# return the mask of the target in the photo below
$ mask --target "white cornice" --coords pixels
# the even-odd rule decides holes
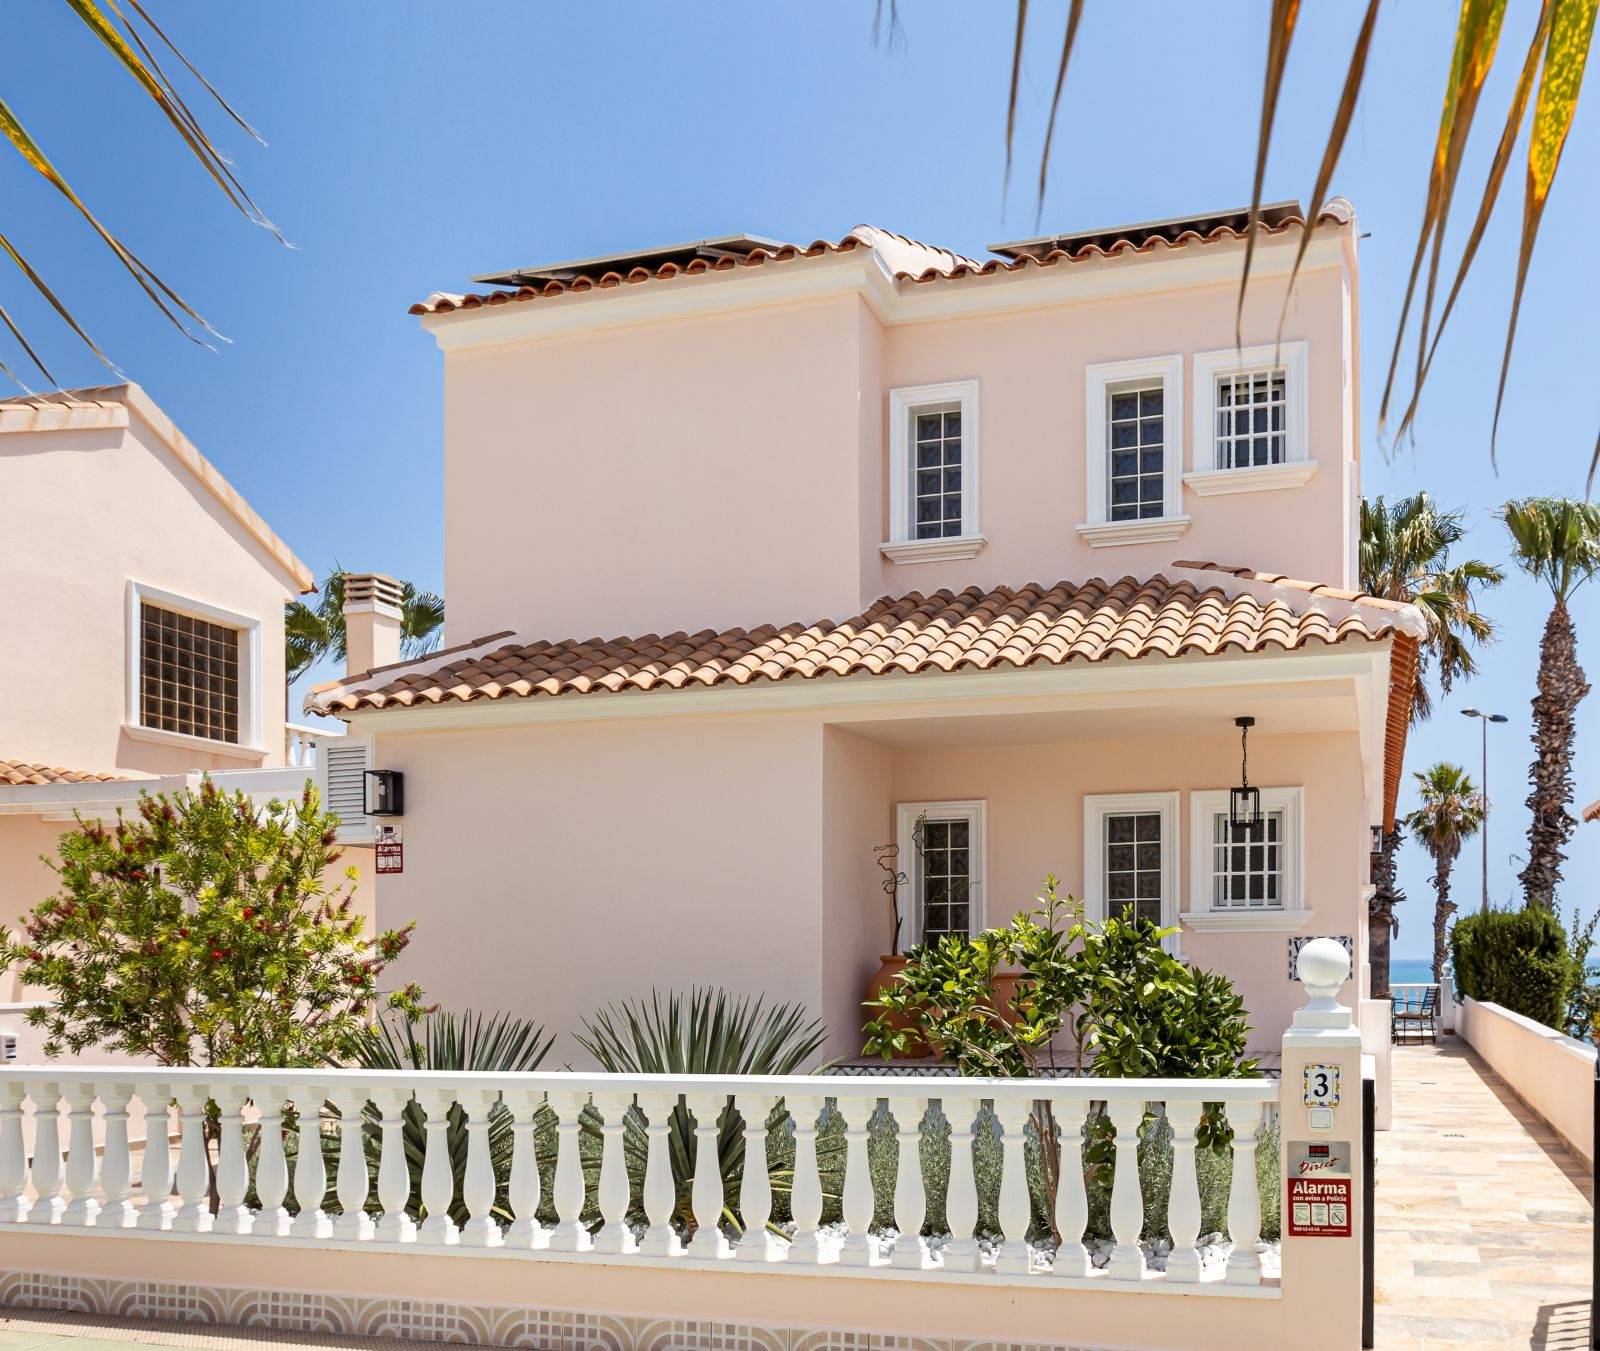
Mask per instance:
[[[1183,484],[1199,495],[1207,496],[1288,489],[1302,486],[1317,472],[1317,461],[1301,460],[1277,464],[1191,472],[1183,475]]]
[[[1230,240],[1136,253],[928,282],[895,280],[876,251],[865,249],[647,281],[425,316],[420,321],[444,351],[459,350],[858,294],[883,324],[892,326],[1025,310],[1237,281],[1243,249],[1241,241]],[[1260,239],[1252,265],[1253,279],[1286,276],[1293,267],[1298,231]],[[1342,227],[1322,227],[1308,250],[1301,273],[1347,266]]]
[[[1093,548],[1157,543],[1176,540],[1190,527],[1191,519],[1187,514],[1133,520],[1088,523],[1075,526],[1076,533]]]

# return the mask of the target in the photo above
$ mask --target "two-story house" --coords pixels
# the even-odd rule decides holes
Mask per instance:
[[[10,926],[54,889],[55,878],[43,861],[78,813],[109,818],[145,790],[181,787],[202,771],[264,795],[295,795],[307,776],[308,731],[286,719],[284,601],[313,588],[311,572],[142,389],[130,384],[0,400],[0,484],[9,510],[0,538],[0,570],[10,599],[7,640],[0,650],[0,920]],[[11,973],[0,986],[0,1002],[26,997]],[[0,1008],[0,1033],[14,1034],[16,1021]]]
[[[903,944],[1006,921],[1053,871],[1098,914],[1127,905],[1178,929],[1177,950],[1239,983],[1264,1048],[1275,1045],[1297,1001],[1291,954],[1312,935],[1346,939],[1363,973],[1370,832],[1393,817],[1421,616],[1354,590],[1359,507],[1357,226],[1342,199],[1308,226],[1292,203],[1266,210],[1238,341],[1234,325],[1246,214],[1238,212],[1001,244],[982,262],[871,227],[807,247],[742,236],[487,275],[488,294],[433,295],[413,309],[444,354],[446,560],[451,627],[443,651],[319,687],[308,706],[346,719],[379,767],[404,773],[403,870],[378,879],[379,918],[421,921],[408,972],[448,1006],[509,1007],[567,1032],[608,999],[705,982],[802,1002],[827,1020],[835,1054],[858,1051],[863,992],[891,942],[891,913],[873,847],[897,840]],[[1244,829],[1229,798],[1244,777],[1259,790],[1259,823]],[[1287,278],[1306,230],[1313,233],[1292,295]]]

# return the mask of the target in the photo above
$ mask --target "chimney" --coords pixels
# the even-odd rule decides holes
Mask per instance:
[[[353,675],[397,662],[400,658],[402,584],[393,578],[382,574],[347,574],[345,578],[343,612],[346,624],[347,674]]]

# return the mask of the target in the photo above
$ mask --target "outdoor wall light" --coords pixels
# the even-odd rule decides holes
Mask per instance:
[[[403,815],[403,772],[391,770],[367,770],[364,776],[364,813],[369,816],[399,817]]]
[[[1255,723],[1255,717],[1242,716],[1235,719],[1235,725],[1241,729],[1241,781],[1239,786],[1229,789],[1229,822],[1231,839],[1235,842],[1251,841],[1258,842],[1265,836],[1259,789],[1248,784],[1248,756],[1247,743],[1248,731]]]

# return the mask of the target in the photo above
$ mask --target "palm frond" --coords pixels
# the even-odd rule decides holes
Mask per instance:
[[[1243,263],[1236,306],[1235,327],[1236,347],[1242,347],[1242,327],[1243,311],[1259,224],[1260,206],[1271,138],[1282,81],[1300,7],[1299,0],[1272,0],[1262,102],[1259,123],[1257,152]]]
[[[1500,515],[1512,539],[1514,560],[1525,573],[1545,582],[1558,602],[1566,602],[1577,588],[1600,572],[1600,504],[1554,497],[1533,497],[1506,502]]]
[[[1012,169],[1016,118],[1028,7],[1028,0],[1017,0],[1017,8],[1012,67],[1010,81],[1005,140],[1005,163],[1002,193],[1002,212],[1009,187]]]
[[[1041,223],[1055,129],[1066,76],[1084,6],[1084,0],[1072,0],[1062,43],[1056,80],[1051,102],[1040,163],[1035,220],[1035,230]]]

